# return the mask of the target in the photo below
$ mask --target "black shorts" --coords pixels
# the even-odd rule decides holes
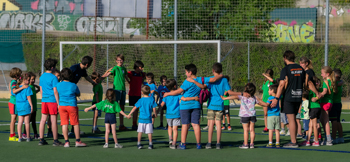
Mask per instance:
[[[334,103],[331,110],[330,109],[329,116],[329,120],[331,121],[335,121],[340,122],[340,117],[342,109],[342,103]]]
[[[310,119],[314,119],[315,118],[319,119],[321,114],[321,108],[310,108],[309,113]]]
[[[281,109],[281,112],[287,114],[293,114],[297,115],[298,113],[299,107],[300,109],[301,102],[291,102],[285,101],[284,100],[283,105]]]
[[[224,105],[224,108],[223,115],[227,115],[225,114],[230,115],[229,108],[231,107],[228,105]]]
[[[116,124],[117,123],[116,120],[116,114],[114,113],[106,113],[105,116],[105,123],[110,124]]]
[[[247,124],[251,122],[254,123],[257,121],[256,116],[252,116],[250,117],[241,117],[240,122],[242,124]]]
[[[141,97],[142,96],[129,96],[129,106],[134,106]]]

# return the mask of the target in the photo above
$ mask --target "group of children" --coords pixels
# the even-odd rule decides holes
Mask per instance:
[[[272,108],[271,103],[276,97],[278,82],[273,79],[273,72],[270,68],[263,75],[268,79],[263,86],[263,100],[255,96],[256,86],[252,83],[246,84],[243,92],[232,92],[228,77],[222,75],[222,67],[221,63],[215,63],[212,68],[213,77],[197,77],[197,67],[193,64],[185,65],[185,74],[187,78],[179,88],[175,79],[169,79],[165,76],[160,77],[161,86],[156,87],[153,73],[144,74],[143,70],[144,66],[141,61],[135,61],[134,66],[134,71],[127,72],[124,66],[124,56],[120,54],[116,58],[116,66],[106,71],[102,76],[95,72],[88,78],[93,85],[94,96],[92,106],[83,110],[87,113],[90,109],[94,111],[92,133],[98,133],[97,120],[101,115],[101,111],[105,112],[105,143],[102,148],[108,148],[109,133],[112,133],[116,148],[124,147],[118,143],[116,132],[116,113],[119,113],[119,130],[127,129],[124,125],[124,117],[129,119],[133,118],[132,128],[138,132],[137,148],[142,149],[141,140],[142,134],[148,134],[149,142],[148,149],[153,149],[152,137],[154,119],[160,111],[160,127],[163,127],[163,113],[165,109],[170,149],[186,149],[186,139],[190,125],[192,125],[196,140],[197,150],[202,148],[201,141],[200,118],[202,107],[199,101],[199,95],[204,88],[209,90],[208,110],[207,114],[208,124],[208,141],[205,148],[211,150],[214,127],[215,124],[217,129],[216,149],[221,149],[221,130],[226,129],[225,120],[226,115],[228,122],[227,130],[231,130],[229,117],[229,104],[228,100],[239,99],[241,103],[239,115],[244,131],[244,141],[240,148],[245,149],[254,147],[256,115],[255,105],[257,104],[264,107],[265,125],[265,131],[269,131],[269,142],[267,147],[272,147],[273,133],[276,133],[276,147],[280,147],[280,134],[284,134],[283,118],[284,114],[280,113],[280,104]],[[77,65],[79,70],[66,68],[59,71],[61,83],[54,74],[57,60],[47,59],[44,64],[46,71],[40,78],[39,86],[34,85],[36,76],[32,73],[23,73],[19,68],[13,68],[10,73],[12,80],[10,84],[12,94],[9,104],[11,119],[9,141],[23,141],[21,129],[24,121],[27,141],[31,141],[29,123],[32,122],[34,133],[34,138],[40,139],[39,145],[46,145],[47,143],[44,138],[45,121],[49,118],[54,141],[52,146],[59,146],[70,147],[68,126],[69,120],[76,138],[75,147],[87,146],[80,140],[79,117],[76,97],[81,94],[76,84],[80,78],[76,78],[80,72],[87,69],[92,64],[92,58],[86,55],[87,62],[83,60],[81,64]],[[324,127],[327,140],[325,144],[330,145],[330,132],[328,119],[332,121],[333,130],[332,135],[336,142],[344,142],[340,121],[342,81],[341,83],[341,70],[332,71],[328,66],[321,69],[322,78],[326,80],[321,88],[320,80],[313,75],[311,79],[320,91],[320,95],[307,90],[303,91],[303,101],[299,111],[303,120],[306,137],[304,145],[310,146],[310,138],[314,130],[314,141],[313,146],[318,146],[319,127],[316,120],[320,119]],[[40,91],[42,95],[41,118],[38,135],[35,122],[36,114],[36,95]],[[113,89],[108,89],[103,100],[103,90],[101,81],[110,75],[114,75]],[[129,99],[129,105],[134,107],[127,116],[124,112],[126,95],[125,80],[130,84]],[[58,141],[57,124],[58,111],[61,119],[62,133],[65,140],[64,144]],[[304,70],[312,70],[311,61],[303,57],[300,61],[300,65],[305,64]],[[176,146],[179,125],[182,126],[180,145]],[[17,115],[19,117],[18,126],[18,138],[15,137],[15,124]],[[336,140],[336,131],[340,133]],[[251,141],[248,146],[249,133]]]

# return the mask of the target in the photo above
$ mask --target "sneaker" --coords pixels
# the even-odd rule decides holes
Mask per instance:
[[[338,138],[338,143],[344,143],[344,138],[342,137],[340,138]]]
[[[18,142],[23,142],[25,140],[22,138],[18,138]]]
[[[52,132],[48,132],[46,135],[47,138],[52,138],[53,136]]]
[[[75,142],[75,147],[86,147],[86,144],[80,141],[81,142]]]
[[[306,146],[311,146],[311,145],[310,141],[307,141],[305,145]]]
[[[132,130],[137,130],[138,126],[137,125],[133,125],[132,128]]]
[[[172,145],[173,141],[169,141],[169,145]]]
[[[26,134],[22,134],[22,138],[25,139],[27,139],[27,135]]]
[[[266,126],[262,132],[263,133],[264,133],[268,132],[268,128],[267,130]]]
[[[170,145],[169,148],[172,149],[176,149],[176,145]]]
[[[288,132],[284,135],[286,136],[290,136],[290,131],[288,129]]]
[[[142,149],[143,145],[139,144],[141,145],[137,145],[138,150],[139,149]]]
[[[32,141],[34,139],[29,136],[26,140],[28,142]]]
[[[47,144],[46,140],[43,140],[41,138],[38,144],[39,146],[43,145],[47,145],[48,143]]]
[[[204,127],[203,126],[202,130],[208,130],[208,126]]]
[[[207,143],[205,147],[207,149],[211,149],[212,148],[210,143]]]
[[[298,139],[304,138],[303,137],[303,136],[298,134],[296,137]]]
[[[285,130],[281,130],[280,133],[280,135],[286,135]]]
[[[298,144],[294,143],[290,143],[292,142],[288,143],[284,145],[283,146],[283,147],[288,148],[298,148],[299,147]]]
[[[273,144],[271,143],[269,143],[265,146],[270,148],[273,147]]]
[[[238,147],[241,149],[248,149],[249,148],[248,145],[244,145],[244,144]]]
[[[165,126],[161,125],[156,128],[158,129],[164,129],[164,127]]]
[[[323,135],[319,134],[318,139],[321,140],[322,140],[322,136]]]
[[[254,146],[254,145],[255,144],[251,144],[249,145],[250,149],[256,148]]]
[[[98,128],[94,129],[93,128],[92,133],[93,133],[97,134],[102,133]]]
[[[59,142],[53,142],[53,146],[63,146],[64,144],[58,141]]]
[[[108,148],[108,143],[105,143],[103,146],[103,148]]]
[[[216,145],[216,149],[221,149],[222,148],[220,143],[217,143]]]
[[[181,150],[185,150],[186,149],[186,145],[181,143],[180,144],[177,148]]]
[[[39,139],[40,138],[39,134],[35,134],[34,137],[34,139]]]
[[[122,131],[127,130],[127,129],[124,125],[120,125],[122,126],[119,126],[119,130]]]
[[[307,142],[311,143],[309,141],[304,141],[298,145],[302,146],[306,146],[306,144]]]
[[[9,141],[13,141],[17,142],[18,140],[18,138],[14,136],[15,137],[9,137]]]
[[[333,144],[332,140],[328,141],[326,141],[326,145],[328,146],[332,146]]]
[[[70,147],[70,142],[65,142],[64,147],[66,148]]]
[[[123,145],[117,144],[116,143],[114,148],[123,148]]]
[[[153,149],[153,145],[149,145],[148,148],[149,149]]]
[[[196,147],[197,149],[201,149],[202,148],[201,144],[197,144]]]
[[[227,128],[224,126],[220,129],[225,130]]]
[[[280,148],[280,143],[276,143],[275,147],[278,148]]]
[[[312,146],[316,146],[316,147],[320,146],[319,141],[316,141],[312,143]]]
[[[230,125],[229,127],[228,125],[227,130],[231,131],[232,129]]]
[[[333,140],[333,144],[338,144],[339,143],[338,139],[339,141],[339,138],[335,138],[337,139]]]

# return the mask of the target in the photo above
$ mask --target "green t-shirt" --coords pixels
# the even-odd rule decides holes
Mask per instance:
[[[121,109],[118,103],[118,102],[115,101],[114,103],[111,103],[107,100],[103,100],[105,101],[102,101],[96,104],[97,109],[102,111],[106,113],[117,113],[121,111]]]
[[[267,102],[267,101],[270,96],[268,93],[269,89],[269,86],[273,84],[273,82],[271,82],[268,80],[263,84],[262,88],[263,92],[263,100],[262,98],[263,102]]]
[[[300,116],[301,119],[310,119],[309,116],[309,100],[305,100],[302,102],[302,106]]]
[[[314,102],[313,103],[311,99],[314,97],[318,97],[317,96],[313,91],[310,91],[309,94],[310,105],[309,106],[310,109],[315,108],[321,108],[319,101]]]
[[[321,101],[319,102],[324,103],[331,103],[332,105],[333,101],[333,96],[334,94],[333,89],[331,84],[331,80],[329,78],[327,81],[331,91],[331,94],[327,94],[323,96],[325,97],[321,98]],[[324,88],[328,89],[327,84],[326,86],[326,82],[324,82],[322,88],[323,90]]]
[[[32,90],[33,95],[31,95],[31,99],[33,107],[33,111],[37,111],[37,101],[36,90],[34,85],[29,85],[29,86]]]
[[[341,103],[341,99],[343,88],[343,86],[338,86],[337,87],[337,93],[334,93],[333,100],[334,103]],[[338,85],[339,81],[337,81],[336,84]]]
[[[98,84],[93,87],[93,94],[94,92],[93,101],[91,102],[96,102],[96,95],[98,95],[99,102],[100,101],[102,101],[103,93],[103,88],[101,84],[101,83]]]
[[[119,90],[126,91],[125,86],[125,76],[127,75],[127,71],[125,67],[116,66],[112,69],[111,74],[115,75],[114,76],[114,80],[113,82],[114,88],[115,90]]]
[[[15,80],[11,80],[10,87],[11,91],[16,87],[17,81]],[[16,103],[16,99],[14,95],[11,95],[10,98],[9,102],[15,105]]]
[[[224,100],[224,106],[229,106],[230,104],[230,100]],[[224,97],[228,97],[229,96],[224,95]]]

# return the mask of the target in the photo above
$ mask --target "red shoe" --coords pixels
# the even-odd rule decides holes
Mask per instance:
[[[75,142],[75,147],[86,147],[86,144],[80,141],[81,142]]]
[[[263,133],[265,133],[269,131],[266,127],[265,127],[263,131]]]
[[[307,141],[305,141],[299,144],[301,146],[307,146],[305,145],[309,142]],[[310,141],[309,144],[310,146]]]
[[[322,140],[322,137],[320,133],[318,136],[319,141],[320,140]]]

